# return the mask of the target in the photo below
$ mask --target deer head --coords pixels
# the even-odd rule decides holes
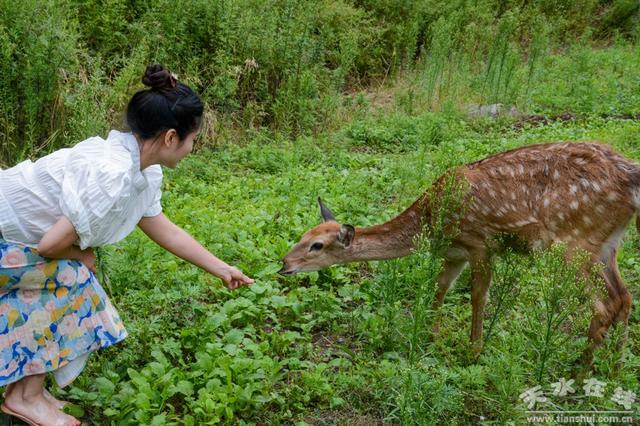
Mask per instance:
[[[290,275],[295,273],[316,271],[332,265],[346,262],[348,257],[346,253],[352,244],[355,234],[355,228],[348,224],[339,224],[330,210],[323,203],[318,197],[321,215],[323,222],[305,233],[300,240],[283,259],[283,266],[279,273],[283,275]]]

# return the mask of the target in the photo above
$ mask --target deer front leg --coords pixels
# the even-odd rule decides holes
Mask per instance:
[[[432,306],[432,310],[436,311],[442,306],[444,298],[446,294],[460,274],[466,265],[467,261],[465,260],[451,260],[445,259],[444,265],[443,269],[437,278],[437,283],[438,287]],[[439,318],[436,318],[433,325],[432,331],[434,335],[439,333]]]
[[[491,280],[491,267],[489,259],[483,252],[481,255],[476,255],[470,262],[472,277],[471,293],[472,313],[471,340],[475,353],[478,355],[482,348],[483,324],[484,309],[487,301],[487,294]]]

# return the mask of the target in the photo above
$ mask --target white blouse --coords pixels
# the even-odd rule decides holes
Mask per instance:
[[[0,231],[5,240],[36,247],[43,236],[64,214],[73,225],[79,237],[78,245],[83,249],[118,242],[131,233],[142,217],[156,216],[162,212],[160,201],[161,197],[162,171],[158,164],[140,170],[140,152],[138,143],[132,134],[111,130],[106,140],[99,137],[92,137],[70,148],[61,149],[34,162],[27,160],[7,170],[0,170]]]

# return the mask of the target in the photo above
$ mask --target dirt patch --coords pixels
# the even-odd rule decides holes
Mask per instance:
[[[323,331],[318,331],[312,335],[312,341],[315,351],[316,356],[323,360],[327,360],[339,356],[346,356],[349,358],[360,351],[361,349],[359,342],[352,336],[342,334]]]
[[[315,412],[307,416],[305,416],[303,420],[307,423],[314,426],[327,426],[331,425],[350,426],[371,426],[384,425],[385,423],[383,418],[371,415],[357,413],[352,407],[345,407],[344,409],[338,410],[326,410]]]
[[[578,118],[576,114],[571,112],[567,112],[560,114],[551,116],[547,115],[533,114],[535,115],[525,115],[520,117],[513,126],[514,129],[519,130],[523,129],[526,126],[536,126],[545,125],[556,122],[565,122],[574,121]],[[608,119],[631,120],[640,120],[640,113],[638,114],[605,114],[601,115],[601,118]]]

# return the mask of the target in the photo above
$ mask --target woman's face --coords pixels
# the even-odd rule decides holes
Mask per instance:
[[[197,135],[197,131],[191,133],[186,136],[184,140],[180,140],[178,134],[172,129],[167,132],[165,136],[165,142],[162,146],[162,151],[160,154],[161,160],[161,164],[170,168],[175,168],[179,162],[191,152],[193,147],[194,141]]]

